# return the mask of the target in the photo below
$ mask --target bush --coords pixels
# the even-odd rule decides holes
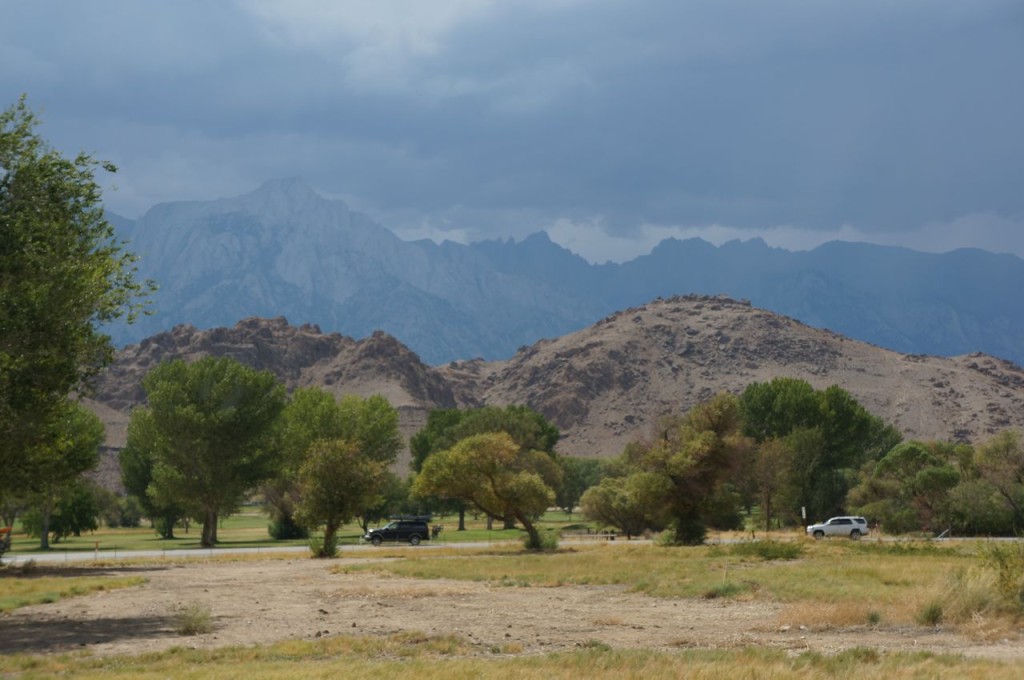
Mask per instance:
[[[1019,613],[1024,611],[1024,545],[1018,542],[1006,543],[991,542],[983,546],[981,553],[983,567],[994,572],[996,589],[1003,602]]]
[[[177,614],[177,620],[176,631],[182,635],[197,635],[209,633],[213,630],[213,622],[211,613],[208,607],[196,603],[192,603],[182,607]]]
[[[942,603],[936,600],[932,600],[921,607],[916,616],[916,621],[922,625],[937,626],[941,621],[943,617],[943,607]]]
[[[336,534],[330,539],[325,541],[325,537],[318,536],[310,537],[308,542],[312,555],[317,558],[333,558],[337,556],[338,550],[338,542]]]
[[[274,540],[303,539],[309,539],[309,534],[308,529],[297,524],[292,516],[280,513],[276,513],[268,526],[268,533]]]
[[[522,540],[524,547],[528,550],[553,551],[558,548],[558,533],[555,531],[538,531],[539,545],[533,545],[529,534],[523,533]]]

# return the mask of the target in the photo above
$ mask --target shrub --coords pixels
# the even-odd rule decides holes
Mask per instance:
[[[309,530],[297,524],[292,516],[282,513],[275,513],[268,525],[268,533],[274,540],[303,539],[309,539]]]
[[[1018,612],[1024,611],[1024,545],[1017,542],[1007,543],[1000,543],[992,542],[983,546],[981,553],[983,567],[994,572],[996,588],[1000,597],[1006,605]]]
[[[723,582],[723,583],[713,586],[702,593],[703,599],[712,599],[733,597],[749,590],[749,584],[738,582]]]
[[[524,533],[522,537],[522,541],[525,548],[529,550],[554,551],[558,546],[558,533],[554,531],[538,531],[539,545],[533,545],[529,534]]]
[[[316,536],[310,537],[308,543],[313,556],[319,558],[333,558],[337,556],[338,548],[338,540],[336,534],[329,538]]]
[[[209,633],[213,630],[213,622],[211,613],[208,607],[197,603],[191,603],[182,607],[177,614],[177,620],[176,631],[182,635],[197,635]]]
[[[943,617],[943,604],[936,600],[932,600],[921,607],[916,616],[916,621],[922,625],[937,626],[941,621]]]

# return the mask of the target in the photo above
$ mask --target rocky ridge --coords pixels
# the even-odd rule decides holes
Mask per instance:
[[[232,356],[249,365],[274,372],[288,388],[318,384],[334,394],[385,395],[399,410],[403,435],[409,436],[421,427],[430,408],[528,404],[550,418],[564,433],[558,449],[568,455],[606,457],[618,454],[628,441],[646,435],[659,416],[683,411],[721,391],[738,393],[752,382],[787,376],[803,379],[820,389],[837,383],[873,413],[900,428],[906,437],[979,442],[1003,428],[1024,426],[1024,370],[1012,363],[979,353],[950,358],[902,354],[857,341],[723,296],[686,296],[658,300],[613,314],[581,331],[522,348],[505,361],[472,360],[431,367],[394,338],[380,331],[362,340],[322,332],[314,325],[292,326],[284,319],[247,319],[232,327],[201,331],[185,324],[125,348],[100,380],[90,404],[108,425],[108,445],[122,447],[129,410],[145,398],[139,380],[157,362],[173,358],[194,359],[205,355]]]

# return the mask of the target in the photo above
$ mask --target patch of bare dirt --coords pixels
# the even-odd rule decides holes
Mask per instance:
[[[5,653],[58,653],[86,649],[96,654],[135,654],[178,646],[201,648],[266,644],[287,639],[309,639],[339,635],[386,635],[407,631],[438,635],[455,634],[478,644],[483,654],[500,647],[505,652],[527,654],[560,650],[601,642],[615,648],[721,648],[763,646],[830,653],[857,646],[892,651],[926,650],[1000,659],[1024,659],[1024,647],[1012,642],[982,643],[947,630],[912,627],[852,628],[819,632],[778,625],[779,607],[771,603],[658,599],[608,586],[508,587],[469,582],[384,577],[368,573],[331,574],[335,562],[304,559],[219,562],[169,562],[163,566],[107,568],[109,574],[135,573],[149,579],[145,585],[19,609],[0,617],[0,645]],[[214,617],[213,633],[182,637],[175,631],[177,610],[194,602],[208,608]]]

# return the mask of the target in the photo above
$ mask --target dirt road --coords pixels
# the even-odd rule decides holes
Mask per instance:
[[[397,578],[366,573],[331,574],[336,562],[296,558],[228,561],[173,561],[153,566],[127,566],[99,569],[102,573],[139,575],[148,579],[144,585],[19,609],[0,618],[3,652],[56,653],[88,648],[93,654],[133,654],[179,646],[203,648],[230,645],[264,644],[289,638],[312,639],[327,635],[385,635],[403,631],[459,635],[478,644],[482,653],[532,654],[602,642],[615,648],[648,648],[772,646],[794,651],[813,650],[828,653],[859,646],[888,650],[928,650],[1002,659],[1024,659],[1024,646],[1012,642],[981,643],[948,631],[908,627],[858,627],[841,630],[815,631],[778,624],[779,606],[768,603],[659,599],[607,586],[509,587],[470,582]],[[208,634],[183,638],[175,632],[177,610],[194,602],[209,608],[214,618],[214,631]]]

